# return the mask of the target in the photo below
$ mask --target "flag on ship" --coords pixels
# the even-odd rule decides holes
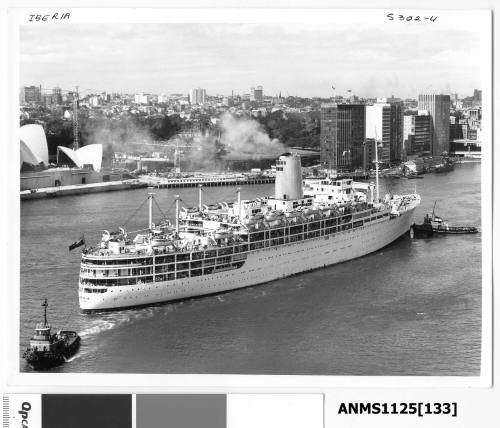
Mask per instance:
[[[79,240],[76,241],[70,245],[69,246],[69,251],[73,251],[72,250],[81,246],[85,244],[84,234],[82,234]]]

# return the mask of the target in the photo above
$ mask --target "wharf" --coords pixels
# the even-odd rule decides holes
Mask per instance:
[[[103,192],[134,189],[147,187],[147,183],[142,182],[134,179],[135,180],[125,180],[104,182],[84,184],[42,188],[22,191],[20,193],[21,200],[27,200],[74,195]]]
[[[275,177],[255,176],[225,175],[197,175],[190,177],[171,178],[151,176],[141,176],[139,180],[149,186],[160,188],[181,188],[196,187],[200,185],[208,187],[217,186],[251,185],[260,184],[267,184],[275,182]]]

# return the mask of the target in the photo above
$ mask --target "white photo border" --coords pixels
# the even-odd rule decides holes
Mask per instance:
[[[492,226],[493,166],[492,127],[492,16],[490,10],[428,10],[431,14],[440,16],[440,25],[456,23],[457,18],[480,21],[482,70],[483,128],[481,188],[482,196],[482,319],[481,372],[479,376],[351,376],[219,375],[138,374],[58,373],[21,373],[19,369],[20,291],[20,215],[18,158],[19,150],[15,142],[19,141],[18,117],[19,105],[19,31],[21,25],[55,25],[131,23],[231,23],[316,22],[326,23],[347,22],[358,25],[379,20],[381,25],[387,25],[386,15],[395,9],[214,9],[156,9],[118,8],[83,9],[82,8],[18,8],[8,10],[8,93],[8,138],[7,157],[11,159],[4,199],[8,205],[6,237],[8,248],[2,263],[7,271],[5,302],[8,320],[6,339],[7,360],[6,369],[6,382],[10,392],[72,393],[88,387],[97,392],[121,392],[125,389],[135,393],[193,392],[253,392],[271,390],[276,393],[297,390],[304,392],[321,392],[328,388],[408,387],[489,387],[492,382],[492,309],[493,233]],[[50,14],[62,11],[71,13],[71,20],[48,24],[40,21],[29,22],[29,14]],[[424,14],[426,10],[408,10],[404,14]]]

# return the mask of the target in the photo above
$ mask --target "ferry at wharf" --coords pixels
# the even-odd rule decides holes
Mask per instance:
[[[379,250],[409,231],[414,210],[420,204],[420,196],[416,193],[401,195],[386,195],[383,199],[379,198],[377,173],[376,184],[355,182],[351,179],[321,178],[306,178],[303,183],[300,156],[288,152],[279,157],[276,167],[275,196],[242,200],[239,188],[237,201],[230,203],[222,202],[216,205],[203,205],[200,193],[199,207],[181,208],[180,199],[176,198],[175,226],[165,219],[158,224],[153,223],[153,193],[149,192],[149,227],[132,237],[122,228],[113,233],[105,231],[98,246],[83,249],[79,281],[79,303],[82,310],[91,311],[138,306],[222,292],[263,283],[291,275],[360,257]]]

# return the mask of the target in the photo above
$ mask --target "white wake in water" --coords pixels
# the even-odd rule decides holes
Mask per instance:
[[[76,352],[78,353],[73,356],[67,359],[65,357],[65,361],[66,363],[71,362],[77,359],[81,356],[80,352]]]
[[[98,315],[92,318],[88,318],[87,327],[79,333],[80,337],[85,338],[91,337],[129,323],[153,317],[157,313],[162,310],[166,313],[170,311],[172,308],[160,307],[149,307],[149,308],[130,310],[122,312],[116,312],[104,314],[100,316]]]
[[[94,320],[89,327],[80,332],[80,337],[84,338],[89,336],[93,336],[105,331],[109,330],[113,328],[118,324],[116,321],[110,320],[100,319],[102,320]]]

